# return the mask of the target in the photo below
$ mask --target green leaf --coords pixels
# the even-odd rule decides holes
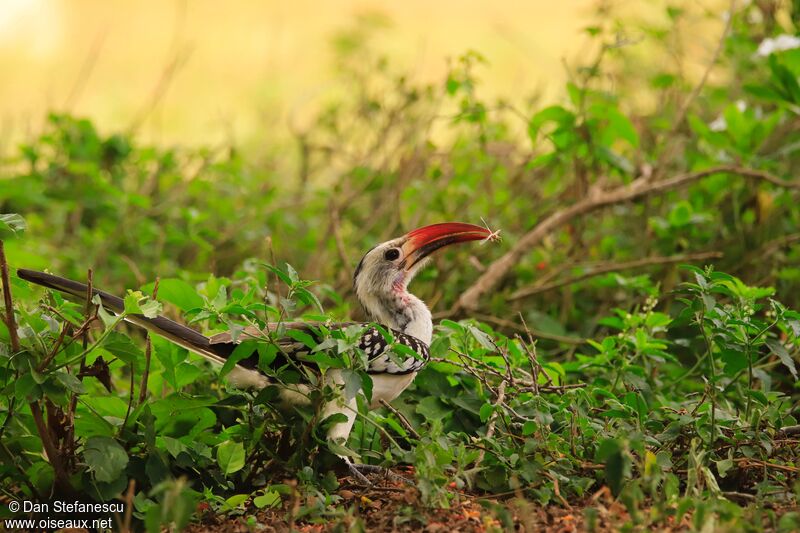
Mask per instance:
[[[464,331],[464,326],[457,322],[447,319],[443,319],[439,324],[440,327],[448,329],[459,333]]]
[[[597,454],[599,459],[605,463],[605,477],[608,485],[614,495],[618,495],[621,491],[626,473],[627,459],[624,455],[619,442],[613,439],[607,439],[601,443]]]
[[[247,500],[250,496],[247,494],[238,494],[230,497],[225,500],[226,505],[231,509],[237,508],[243,505]]]
[[[494,351],[495,347],[490,336],[483,331],[473,326],[468,326],[468,329],[471,334],[478,342],[482,347],[490,351]]]
[[[238,345],[224,363],[220,372],[220,377],[223,377],[229,373],[239,361],[247,358],[255,352],[256,350],[257,341],[249,340],[250,341],[245,341]]]
[[[494,405],[489,403],[485,403],[481,408],[479,413],[481,422],[486,423],[494,411]]]
[[[302,302],[307,305],[312,305],[316,307],[321,313],[325,313],[321,303],[317,297],[317,296],[305,288],[300,287],[295,289],[295,294],[298,299]]]
[[[192,383],[203,373],[201,369],[189,362],[183,362],[174,368],[175,382],[176,389],[180,389]]]
[[[361,379],[361,387],[362,391],[368,402],[372,402],[373,385],[373,381],[370,375],[366,372],[362,370],[359,370],[358,373]]]
[[[141,310],[139,306],[139,300],[142,296],[142,292],[136,291],[136,292],[129,290],[127,294],[124,299],[124,308],[126,313],[131,314],[141,314]]]
[[[787,101],[796,104],[800,103],[800,85],[798,85],[797,79],[793,73],[776,59],[775,55],[769,56],[769,64],[773,77],[773,81],[777,82],[778,88],[783,98]]]
[[[242,443],[228,440],[220,444],[217,449],[217,461],[224,474],[228,475],[236,472],[242,469],[245,463],[245,451]]]
[[[558,321],[554,319],[547,314],[537,310],[532,310],[527,313],[526,319],[529,325],[546,333],[563,336],[567,336],[567,332],[562,324]]]
[[[787,367],[795,379],[797,379],[798,375],[795,363],[791,356],[781,342],[770,338],[766,343],[774,354],[778,356],[782,364]]]
[[[158,438],[159,443],[163,443],[164,448],[167,450],[172,457],[177,458],[180,453],[184,452],[188,452],[188,447],[179,440],[168,436],[164,436]]]
[[[451,76],[448,76],[447,80],[445,85],[446,91],[450,96],[454,95],[458,90],[462,84],[458,80]]]
[[[292,278],[280,269],[271,265],[265,265],[265,267],[279,278],[284,284],[288,286],[292,286],[293,282]]]
[[[692,207],[690,203],[686,201],[681,201],[673,206],[668,218],[669,222],[672,227],[681,227],[689,224],[692,219]]]
[[[123,447],[115,440],[109,437],[98,436],[88,438],[85,444],[83,453],[85,462],[94,473],[97,480],[103,482],[112,482],[117,480],[122,474],[129,461],[128,455]]]
[[[172,278],[168,278],[159,280],[158,296],[158,300],[171,303],[184,311],[188,311],[194,309],[203,307],[204,303],[202,298],[192,286],[183,280]],[[142,291],[148,294],[152,295],[154,284],[153,282],[142,287]]]
[[[82,382],[77,378],[73,375],[62,371],[59,371],[55,373],[57,380],[62,383],[68,390],[77,394],[81,394],[85,393],[85,389]]]
[[[724,373],[728,376],[735,376],[740,371],[748,367],[748,362],[745,353],[739,350],[731,349],[725,349],[720,350],[720,357],[724,364]]]
[[[139,291],[129,291],[124,300],[124,309],[127,314],[139,314],[149,318],[155,318],[161,311],[162,307],[160,303],[145,296]]]
[[[253,504],[260,509],[267,507],[275,507],[279,506],[281,502],[281,498],[279,493],[274,491],[266,491],[263,495],[255,497],[253,500]]]
[[[554,105],[545,108],[534,115],[529,122],[528,133],[531,140],[535,142],[540,129],[546,122],[555,122],[563,127],[568,127],[573,124],[575,118],[574,114],[562,107],[563,106]]]
[[[119,332],[113,331],[108,334],[101,347],[106,350],[126,363],[134,365],[144,357],[142,350],[131,341],[131,339]]]
[[[361,374],[351,369],[345,368],[341,370],[341,374],[344,381],[344,392],[345,400],[348,401],[354,398],[362,388],[361,381]]]
[[[616,106],[609,104],[595,104],[590,109],[591,114],[607,121],[607,133],[604,137],[611,137],[606,139],[607,142],[616,138],[620,138],[626,141],[633,147],[638,147],[639,143],[639,136],[633,124]]]
[[[728,471],[730,471],[734,464],[732,459],[725,459],[716,461],[717,469],[720,477],[725,478]]]
[[[99,294],[96,294],[92,299],[92,303],[98,306],[97,309],[99,315],[105,327],[109,327],[113,325],[117,320],[117,316],[111,313],[102,305],[102,301]]]
[[[314,349],[317,345],[317,343],[311,335],[305,332],[298,330],[293,330],[291,329],[286,331],[286,336],[291,338],[302,343],[307,347]]]
[[[27,227],[26,221],[20,214],[0,214],[0,239],[10,236],[16,236],[23,233]]]
[[[452,414],[452,410],[443,404],[443,402],[435,397],[429,396],[422,399],[416,407],[416,412],[420,414],[429,420],[440,420]]]
[[[358,457],[357,453],[343,445],[339,443],[331,441],[328,441],[327,444],[329,450],[336,455],[340,457]]]

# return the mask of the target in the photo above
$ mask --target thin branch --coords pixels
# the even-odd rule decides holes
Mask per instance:
[[[29,478],[29,475],[18,461],[18,457],[13,454],[4,443],[0,439],[0,457],[3,457],[6,465],[13,465],[20,475],[20,478],[30,490],[31,494],[39,498],[39,501],[43,501],[43,496],[33,484]],[[6,492],[7,496],[10,493]]]
[[[9,333],[12,350],[15,354],[20,351],[20,344],[14,314],[12,295],[7,263],[5,254],[3,241],[0,239],[0,274],[2,277],[2,282],[5,311],[5,320]]]
[[[690,94],[683,103],[676,116],[673,121],[673,125],[668,137],[670,137],[681,127],[690,107],[699,95],[707,81],[724,48],[725,41],[731,30],[733,21],[736,4],[736,0],[731,0],[728,10],[725,25],[718,41],[711,59],[706,67],[701,78]]]
[[[520,392],[524,392],[528,391],[533,392],[536,394],[541,393],[553,393],[562,394],[567,391],[577,389],[585,388],[588,385],[585,383],[574,383],[576,384],[554,385],[540,385],[522,388],[519,389]]]
[[[496,400],[494,404],[494,409],[490,417],[487,427],[487,431],[485,437],[486,440],[491,440],[495,432],[496,421],[499,411],[498,407],[503,404],[504,404],[507,381],[503,380],[498,387]],[[477,470],[485,456],[485,448],[481,448],[478,456],[474,464],[473,470]]]
[[[414,439],[419,440],[420,436],[416,431],[411,425],[407,418],[400,412],[392,406],[384,399],[380,399],[381,404],[395,415],[406,430]]]
[[[42,372],[49,364],[55,357],[59,351],[64,340],[68,330],[72,329],[72,324],[69,322],[64,322],[59,336],[50,351],[42,362],[38,365],[37,370],[38,372]]]
[[[520,343],[523,347],[528,359],[531,371],[531,375],[534,392],[537,396],[539,394],[538,381],[539,373],[543,371],[535,355],[535,344],[531,343],[534,348],[534,351],[529,350],[527,345],[519,334],[515,334],[515,338],[518,339]]]
[[[107,34],[106,30],[102,30],[95,37],[85,58],[81,66],[78,74],[66,99],[64,105],[65,110],[71,110],[82,93],[86,85],[94,70]]]
[[[460,313],[465,310],[476,310],[483,296],[497,287],[525,255],[548,235],[576,218],[608,206],[623,203],[643,197],[668,191],[684,186],[703,178],[720,173],[727,173],[765,181],[786,188],[800,188],[800,180],[784,180],[765,171],[733,165],[722,165],[703,170],[681,174],[671,178],[654,182],[641,179],[610,190],[605,190],[598,186],[592,187],[584,198],[576,203],[552,213],[519,239],[505,254],[491,264],[487,269],[461,296],[450,311],[451,315]]]
[[[519,289],[508,297],[509,302],[565,286],[571,285],[587,279],[608,273],[639,268],[648,266],[701,261],[709,259],[718,259],[723,257],[723,252],[706,252],[649,257],[623,262],[611,262],[600,264],[581,274],[545,284],[539,284]]]
[[[329,211],[331,226],[331,232],[334,238],[337,252],[343,268],[339,271],[343,273],[350,264],[350,260],[347,253],[341,231],[341,223],[339,209],[332,200],[331,202]]]
[[[472,313],[472,317],[483,322],[488,322],[493,324],[520,332],[526,332],[526,329],[513,321],[481,313]],[[578,337],[565,336],[544,332],[540,330],[532,329],[532,334],[539,338],[551,340],[566,344],[579,345],[585,343],[585,339]]]
[[[119,434],[121,436],[125,429],[130,416],[132,410],[132,406],[134,402],[135,386],[135,366],[130,364],[129,398],[129,400],[125,416],[122,423],[120,427]]]
[[[797,242],[800,241],[800,233],[791,233],[793,234],[784,235],[766,242],[760,247],[748,253],[742,261],[742,264],[747,265],[756,261],[760,262],[764,260],[764,258],[771,256],[781,249]]]
[[[793,466],[766,462],[757,459],[743,458],[739,458],[737,461],[739,468],[769,468],[792,473],[800,473],[800,468]]]
[[[99,310],[99,306],[93,306],[92,299],[94,291],[93,286],[93,271],[91,268],[87,270],[87,283],[85,303],[84,322],[80,328],[74,333],[74,339],[82,335],[82,340],[83,354],[87,353],[89,327],[98,316]],[[62,447],[66,450],[74,451],[76,447],[75,430],[75,416],[78,400],[78,394],[72,394],[70,401],[67,416],[69,421],[67,435],[63,442]],[[81,359],[80,368],[78,374],[78,379],[82,380],[87,369],[84,355]],[[74,461],[74,454],[69,454],[68,460]]]
[[[152,351],[151,334],[148,332],[146,337],[145,352],[145,366],[142,377],[140,387],[140,393],[138,403],[140,405],[145,401],[147,393]],[[156,301],[158,293],[160,278],[156,276],[152,295],[152,299]]]
[[[536,349],[536,342],[530,329],[521,312],[520,311],[519,316],[528,340],[528,344],[524,342],[518,334],[517,337],[520,341],[528,357],[531,368],[536,370],[535,371],[532,376],[533,385],[535,394],[539,395],[539,389],[538,378],[540,373],[544,374],[546,381],[545,385],[548,386],[552,385],[552,379],[539,362],[538,359]]]
[[[28,405],[32,415],[44,449],[48,460],[53,468],[55,480],[55,483],[65,495],[70,495],[74,492],[63,464],[61,455],[53,442],[51,433],[45,424],[42,411],[38,402],[33,402]]]

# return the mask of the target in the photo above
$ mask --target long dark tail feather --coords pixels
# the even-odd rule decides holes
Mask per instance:
[[[126,320],[153,333],[162,336],[191,351],[218,363],[223,363],[232,352],[234,345],[225,343],[211,344],[207,337],[188,327],[161,316],[150,318],[140,315],[127,315]],[[50,274],[26,269],[18,269],[17,274],[21,279],[79,298],[85,298],[88,288],[86,284]],[[93,287],[93,295],[99,297],[104,308],[111,312],[118,314],[124,312],[124,303],[123,299]]]

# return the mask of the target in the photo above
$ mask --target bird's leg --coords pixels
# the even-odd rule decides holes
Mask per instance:
[[[361,464],[351,462],[349,459],[345,459],[351,472],[359,481],[366,482],[370,487],[372,484],[366,477],[364,474],[378,473],[392,479],[403,482],[407,484],[412,484],[409,480],[404,477],[393,472],[389,469],[385,467],[375,465]]]
[[[346,456],[342,458],[348,466],[350,472],[358,481],[367,486],[370,487],[374,484],[360,471],[360,467],[369,466],[372,465],[368,465],[356,464],[351,461],[350,458]]]

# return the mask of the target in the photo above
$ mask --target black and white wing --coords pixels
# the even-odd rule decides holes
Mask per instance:
[[[402,354],[390,355],[389,350],[390,346],[384,337],[376,328],[373,327],[365,331],[360,340],[359,347],[367,354],[369,361],[367,370],[368,374],[407,374],[419,371],[429,361],[429,346],[415,337],[393,330],[392,335],[394,339],[394,343],[403,345],[414,351],[418,356],[407,356],[401,362]]]
[[[401,375],[419,371],[429,361],[429,349],[427,344],[412,336],[395,330],[390,331],[394,343],[403,345],[415,352],[416,356],[390,353],[390,346],[383,334],[373,326],[364,331],[359,342],[359,348],[364,351],[368,358],[367,373],[378,374],[384,373]],[[309,346],[289,336],[277,340],[282,352],[272,364],[277,368],[287,363],[285,358],[289,357],[301,364],[315,364],[303,359],[310,354]],[[234,341],[229,333],[223,333],[210,337],[210,345],[217,350],[232,353],[236,345],[248,339],[264,338],[265,332],[252,328],[246,328]],[[341,329],[357,324],[353,322],[325,323],[288,322],[281,325],[284,331],[290,330],[299,331],[311,336],[315,341],[320,342],[319,333],[321,325],[330,330]],[[253,354],[237,362],[246,369],[256,370],[258,365],[258,354]],[[270,325],[274,328],[278,325]]]
[[[210,360],[222,364],[232,355],[238,344],[249,339],[265,338],[266,333],[254,328],[246,328],[234,339],[229,332],[207,337],[186,326],[161,316],[150,318],[139,315],[127,315],[126,320],[156,334],[163,336],[181,346]],[[390,355],[388,343],[376,328],[372,327],[365,331],[360,340],[359,346],[368,356],[368,372],[372,374],[407,374],[417,371],[425,365],[429,358],[428,346],[415,337],[393,330],[394,343],[405,345],[416,353],[419,357],[407,357],[401,361],[402,354]],[[82,283],[46,273],[20,269],[17,274],[23,279],[81,299],[85,298],[87,286]],[[282,351],[272,364],[276,369],[288,363],[288,357],[303,365],[313,365],[313,362],[303,361],[303,356],[308,355],[310,350],[306,345],[290,337],[286,337],[277,341]],[[357,324],[353,322],[326,323],[286,322],[281,325],[282,329],[301,331],[320,342],[319,332],[322,325],[329,330],[341,329]],[[103,307],[114,313],[123,313],[124,301],[120,298],[93,287],[93,295],[99,297]],[[258,371],[258,353],[253,353],[238,361],[238,365],[248,370]],[[269,324],[270,330],[276,328],[277,324]]]

